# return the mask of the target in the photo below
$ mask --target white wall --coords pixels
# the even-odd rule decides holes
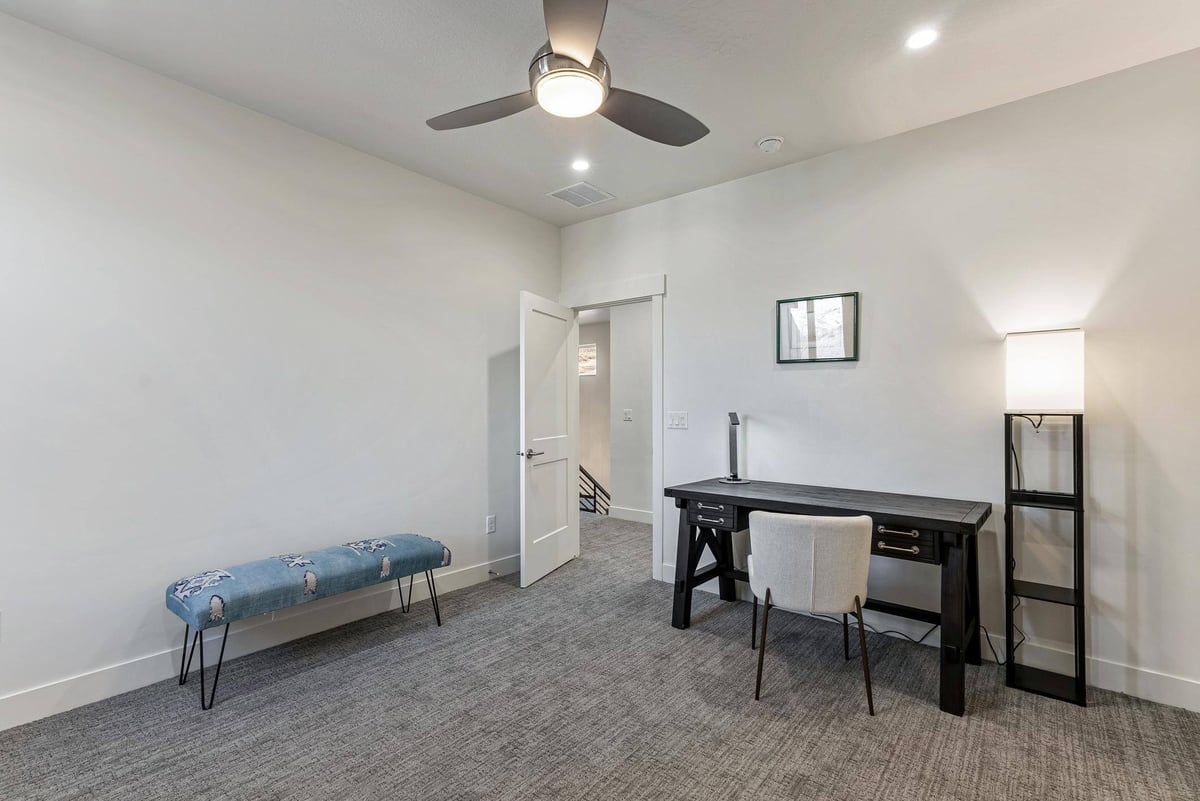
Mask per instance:
[[[610,326],[607,321],[579,326],[579,345],[592,344],[597,345],[597,374],[592,376],[579,376],[580,430],[580,464],[585,468],[606,488],[610,486],[610,409],[611,387]]]
[[[666,431],[666,480],[675,483],[724,473],[726,410],[744,412],[748,477],[944,495],[998,503],[983,540],[984,621],[995,635],[1004,633],[1001,577],[1003,473],[1003,332],[1081,324],[1087,331],[1087,427],[1090,679],[1096,684],[1200,709],[1200,640],[1180,633],[1180,621],[1200,603],[1200,544],[1193,517],[1200,490],[1196,299],[1200,293],[1200,50],[917,131],[567,228],[563,236],[564,288],[665,270],[665,408],[690,411],[690,429]],[[772,350],[775,299],[850,290],[862,291],[862,360],[855,364],[775,365]],[[871,593],[903,602],[936,604],[935,569],[874,560]],[[1025,660],[1060,660],[1048,611],[1031,611]]]
[[[651,499],[652,477],[652,357],[651,302],[644,302],[612,307],[610,311],[610,345],[612,365],[611,388],[611,458],[612,468],[611,491],[611,515],[650,524],[653,518]],[[625,409],[631,410],[632,421],[623,420]]]
[[[0,15],[0,376],[0,576],[0,728],[169,676],[183,628],[162,603],[167,582],[195,571],[366,536],[415,531],[444,540],[455,552],[445,588],[515,569],[517,547],[517,301],[520,288],[555,298],[559,290],[559,231],[547,224],[227,103]],[[232,655],[385,608],[394,601],[394,589],[236,626],[229,642]],[[484,537],[484,515],[499,515],[499,533]]]

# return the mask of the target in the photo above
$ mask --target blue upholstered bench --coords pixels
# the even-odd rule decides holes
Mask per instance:
[[[200,645],[201,709],[212,708],[230,623],[247,618],[396,579],[402,609],[406,614],[411,606],[413,575],[424,571],[438,627],[441,617],[432,570],[450,565],[451,551],[436,540],[413,534],[402,534],[385,538],[368,539],[304,553],[289,553],[224,569],[210,570],[175,581],[166,588],[166,607],[185,622],[184,652],[181,656],[179,684],[186,684],[197,641]],[[201,631],[224,624],[225,628],[210,697],[206,701],[204,682],[204,641]],[[406,576],[410,579],[407,603],[400,579]],[[193,638],[188,650],[189,633]]]

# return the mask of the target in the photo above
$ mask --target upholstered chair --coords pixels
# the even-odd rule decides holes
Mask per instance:
[[[770,609],[775,607],[794,612],[842,615],[845,659],[850,659],[848,615],[853,614],[858,622],[861,657],[869,712],[874,715],[867,648],[862,613],[862,602],[866,597],[871,540],[872,520],[866,516],[844,517],[805,516],[755,511],[749,515],[750,553],[747,564],[751,588],[754,596],[751,641],[753,648],[759,598],[764,602],[755,691],[755,699],[759,700]]]

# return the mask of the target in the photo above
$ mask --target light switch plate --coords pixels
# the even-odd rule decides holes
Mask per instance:
[[[688,413],[685,411],[669,411],[667,414],[667,428],[672,429],[688,429]]]
[[[488,515],[485,519],[485,534],[492,534],[496,532],[496,515]]]
[[[633,420],[633,409],[623,409],[623,421],[628,422]]]

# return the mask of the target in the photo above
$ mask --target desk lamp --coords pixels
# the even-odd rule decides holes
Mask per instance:
[[[737,435],[737,427],[741,424],[737,412],[729,412],[729,458],[730,474],[726,477],[719,480],[724,483],[735,484],[751,483],[748,480],[740,478],[738,474]]]

